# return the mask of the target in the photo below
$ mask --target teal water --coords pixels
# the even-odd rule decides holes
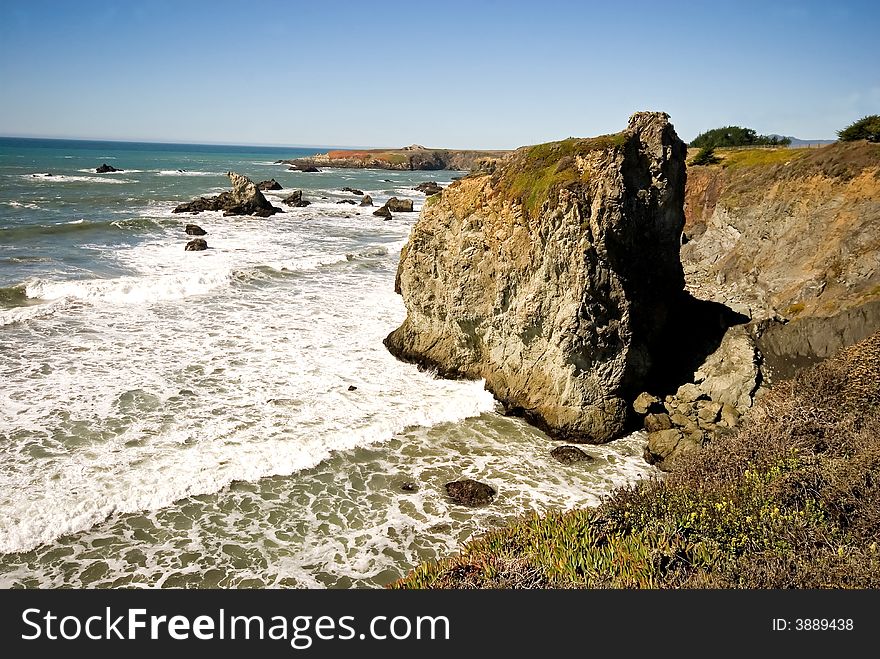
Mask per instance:
[[[0,139],[0,586],[372,587],[386,585],[419,561],[447,554],[471,534],[524,512],[591,504],[614,486],[648,474],[638,436],[589,450],[598,458],[589,467],[564,467],[551,461],[547,436],[518,420],[502,417],[480,382],[449,382],[392,359],[380,342],[406,315],[393,287],[397,260],[417,214],[396,214],[391,222],[375,218],[371,209],[336,202],[359,197],[340,191],[345,185],[365,191],[380,205],[391,196],[413,198],[417,211],[425,198],[411,188],[427,179],[449,184],[457,172],[394,172],[375,170],[288,171],[274,161],[315,152],[297,149]],[[285,189],[266,195],[275,203],[297,188],[313,205],[267,218],[175,215],[170,211],[182,201],[228,189],[228,170],[280,182]],[[476,511],[457,509],[443,497],[443,483],[463,475],[491,482],[500,492],[492,506]],[[196,222],[208,231],[206,252],[184,252],[186,222]],[[125,171],[96,175],[102,162]],[[417,492],[400,491],[405,480],[418,483]]]

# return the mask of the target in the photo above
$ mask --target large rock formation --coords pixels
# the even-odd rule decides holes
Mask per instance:
[[[224,216],[235,215],[252,215],[260,217],[268,217],[283,210],[269,203],[256,184],[246,176],[233,172],[228,172],[227,175],[232,184],[232,191],[223,193],[211,198],[201,197],[189,202],[178,205],[173,212],[178,213],[188,212],[194,214],[207,210],[216,211],[224,211]]]
[[[685,148],[664,113],[636,113],[623,133],[590,139],[572,139],[520,149],[492,166],[454,183],[428,201],[401,256],[396,285],[409,311],[405,323],[386,338],[385,344],[397,357],[435,368],[443,375],[485,379],[486,385],[511,413],[518,413],[560,437],[575,441],[604,442],[624,432],[629,406],[651,366],[654,345],[666,320],[667,305],[681,293],[684,283],[678,246],[684,221]]]

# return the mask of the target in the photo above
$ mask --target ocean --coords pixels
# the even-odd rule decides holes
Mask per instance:
[[[584,447],[596,460],[568,467],[549,458],[554,442],[520,419],[503,416],[481,382],[447,381],[391,357],[381,340],[406,317],[403,302],[393,289],[398,256],[418,213],[398,213],[385,222],[366,209],[336,202],[361,199],[340,189],[346,185],[371,194],[377,206],[392,196],[413,199],[417,211],[425,198],[412,187],[430,179],[446,185],[459,173],[364,170],[289,171],[274,161],[318,152],[293,148],[178,145],[0,138],[0,587],[382,587],[420,562],[450,554],[466,539],[522,514],[596,504],[610,489],[654,473],[641,457],[645,438],[639,433],[604,446]],[[229,169],[259,181],[274,177],[285,189],[264,194],[286,212],[267,218],[173,215],[177,203],[229,189]],[[493,484],[499,494],[487,508],[464,509],[446,500],[443,484],[463,476]],[[184,224],[193,222],[207,230],[208,251],[185,252]],[[298,188],[313,205],[297,209],[281,206],[280,199]],[[102,162],[125,171],[96,175]]]

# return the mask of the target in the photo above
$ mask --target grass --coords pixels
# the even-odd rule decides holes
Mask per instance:
[[[458,555],[420,566],[391,587],[398,588],[872,588],[880,587],[880,477],[880,337],[879,333],[769,391],[741,428],[700,450],[681,457],[665,481],[654,480],[618,490],[598,508],[528,517],[467,543]]]
[[[565,186],[585,180],[588,174],[579,172],[574,158],[598,151],[622,148],[628,136],[625,132],[615,134],[601,136],[594,138],[574,138],[527,147],[518,150],[510,160],[506,161],[496,174],[496,188],[507,197],[520,200],[529,215],[534,216],[539,212],[544,202]]]
[[[733,150],[726,153],[722,163],[722,167],[731,168],[756,167],[783,164],[802,158],[810,154],[807,149],[771,148],[761,148],[757,149]]]

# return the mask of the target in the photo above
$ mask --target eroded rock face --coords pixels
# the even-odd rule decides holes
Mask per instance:
[[[396,285],[409,311],[405,323],[386,338],[385,344],[396,357],[436,368],[445,376],[486,379],[486,385],[510,412],[520,414],[558,436],[572,441],[605,442],[623,433],[627,410],[651,364],[651,351],[665,321],[667,303],[682,291],[684,283],[679,256],[679,240],[684,221],[685,147],[664,113],[636,113],[623,133],[591,139],[574,139],[519,149],[486,173],[475,173],[448,186],[436,202],[426,205],[401,256]]]

